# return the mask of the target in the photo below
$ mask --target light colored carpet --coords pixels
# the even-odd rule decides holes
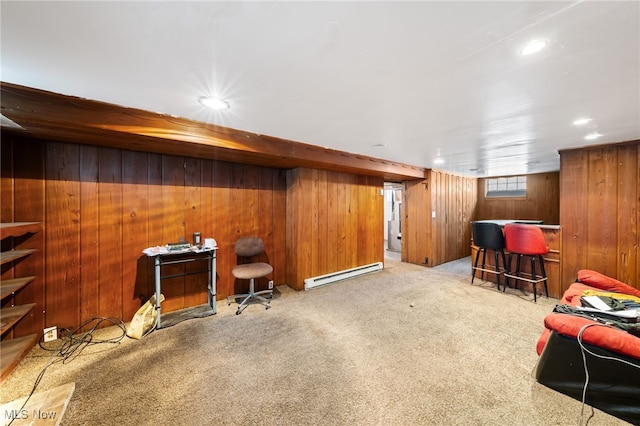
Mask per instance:
[[[185,424],[210,425],[579,425],[581,403],[536,383],[533,374],[537,359],[534,346],[543,328],[543,318],[551,311],[557,300],[540,297],[537,304],[519,292],[500,293],[489,283],[478,281],[471,285],[469,275],[386,260],[385,270],[300,293],[280,286],[269,311],[255,304],[236,317],[235,307],[219,301],[217,316],[194,319],[154,332],[141,340],[124,340],[118,345],[93,345],[71,362],[53,364],[46,373],[39,391],[73,381],[77,385],[62,424],[73,425],[152,425]],[[47,359],[42,350],[34,349],[2,386],[3,402],[25,396]],[[626,423],[597,410],[589,425],[618,425]],[[100,330],[103,338],[115,329]]]

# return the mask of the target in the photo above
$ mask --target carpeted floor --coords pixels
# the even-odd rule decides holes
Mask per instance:
[[[522,292],[499,292],[489,283],[477,281],[471,286],[469,276],[456,269],[464,264],[427,268],[385,259],[385,270],[300,293],[280,286],[268,311],[255,304],[236,317],[234,307],[218,302],[218,315],[185,321],[137,340],[124,339],[121,343],[92,346],[70,362],[53,364],[45,374],[39,391],[73,381],[76,385],[62,425],[155,425],[182,424],[215,425],[580,425],[581,403],[538,384],[532,377],[536,362],[535,344],[543,328],[542,321],[557,301],[540,297],[536,305]],[[2,386],[1,403],[27,395],[37,375],[47,361],[47,353],[35,348]],[[619,425],[627,423],[596,410],[589,425]],[[100,337],[118,334],[115,328],[100,330]],[[591,414],[591,408],[586,406],[584,420]]]

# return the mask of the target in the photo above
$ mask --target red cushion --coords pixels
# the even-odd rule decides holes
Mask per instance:
[[[580,298],[585,290],[597,290],[599,289],[580,283],[572,283],[569,287],[564,293],[562,298],[559,302],[559,304],[564,304],[572,306],[581,306]]]
[[[598,324],[585,329],[582,335],[582,341],[614,352],[629,356],[633,358],[640,359],[640,338],[635,336],[628,332],[612,327],[601,324],[589,319],[573,315],[556,313],[545,316],[544,323],[546,328],[557,332],[563,335],[576,338],[582,327],[588,324]],[[537,348],[540,354],[546,342],[539,342],[546,333],[548,339],[549,330],[545,330],[538,343]]]
[[[640,290],[618,280],[607,276],[595,271],[585,269],[583,270],[579,270],[577,277],[579,282],[587,284],[598,289],[603,290],[627,294],[640,297]]]
[[[551,333],[551,329],[545,328],[542,333],[537,343],[536,347],[536,351],[538,355],[542,355],[541,354],[548,340]]]

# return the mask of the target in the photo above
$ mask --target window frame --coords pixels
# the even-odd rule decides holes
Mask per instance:
[[[485,198],[526,198],[527,192],[527,175],[513,175],[511,176],[504,176],[488,178],[485,178]]]

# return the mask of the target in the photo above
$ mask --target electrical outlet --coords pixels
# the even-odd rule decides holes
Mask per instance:
[[[274,284],[273,280],[269,280],[268,285],[268,289],[273,289],[273,286]]]
[[[48,342],[53,341],[57,339],[57,328],[58,327],[54,326],[53,327],[45,328],[44,331],[44,342]]]

